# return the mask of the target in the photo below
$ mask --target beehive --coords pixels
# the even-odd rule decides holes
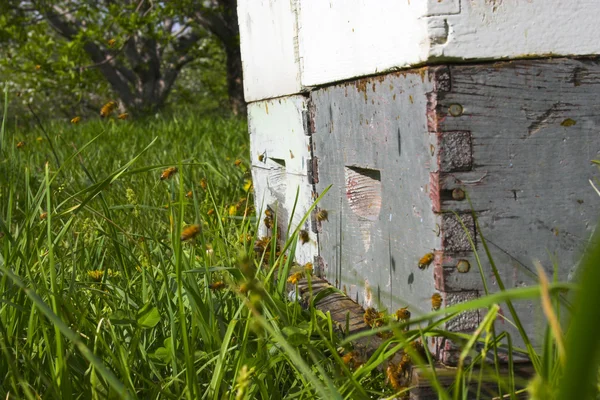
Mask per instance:
[[[595,39],[600,29],[594,21],[600,14],[600,5],[592,2],[524,1],[515,5],[500,1],[316,1],[269,2],[240,0],[239,4],[246,98],[250,101],[249,116],[257,207],[276,206],[284,221],[288,220],[298,192],[296,224],[324,188],[333,186],[318,206],[330,212],[327,223],[308,218],[305,228],[311,232],[311,243],[300,247],[299,262],[314,261],[321,275],[362,305],[393,309],[408,305],[415,314],[430,311],[430,295],[441,292],[444,306],[475,298],[485,293],[471,241],[482,258],[483,272],[492,291],[499,290],[482,248],[481,235],[486,239],[506,287],[526,286],[536,281],[532,262],[538,259],[550,274],[555,264],[561,280],[571,279],[599,216],[598,197],[588,181],[599,175],[591,160],[600,158],[599,112],[600,64],[595,55],[600,49]],[[516,303],[517,310],[533,339],[542,332],[543,317],[537,303]],[[480,315],[473,311],[447,323],[447,330],[470,331],[480,323]],[[455,354],[451,344],[439,339],[434,349],[442,362],[453,363]],[[435,256],[430,268],[418,269],[419,258],[430,252]],[[510,331],[520,343],[510,324],[498,319],[497,329]],[[481,227],[476,229],[472,209]]]

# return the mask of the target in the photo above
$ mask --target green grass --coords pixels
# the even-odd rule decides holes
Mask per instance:
[[[525,353],[535,362],[536,378],[530,384],[532,395],[545,398],[587,389],[582,398],[596,392],[597,358],[587,357],[582,338],[595,355],[598,341],[591,324],[598,320],[599,300],[596,289],[599,254],[591,252],[582,270],[589,275],[578,294],[581,308],[566,336],[566,366],[562,363],[556,340],[560,333],[549,327],[542,349],[513,349],[511,337],[493,330],[499,305],[546,296],[552,300],[552,312],[559,310],[558,297],[578,286],[558,282],[518,289],[504,289],[498,274],[500,291],[414,319],[409,327],[396,322],[347,338],[337,332],[329,315],[288,300],[284,283],[291,267],[298,232],[290,232],[280,252],[270,246],[264,255],[254,252],[257,224],[249,182],[248,140],[246,122],[234,119],[205,119],[192,114],[134,122],[113,120],[84,122],[74,125],[56,120],[36,130],[0,129],[0,336],[0,398],[145,398],[149,399],[358,398],[387,398],[395,393],[384,377],[388,359],[404,348],[429,379],[440,398],[465,398],[468,388],[478,398],[488,398],[490,393],[515,398],[520,383],[509,362],[508,372],[500,372],[500,361],[484,362],[482,354],[497,354],[499,349]],[[409,343],[437,336],[449,337],[463,344],[455,382],[445,388],[429,365],[433,362],[430,353],[417,353]],[[352,369],[341,358],[356,338],[387,333],[383,344],[360,368]],[[478,329],[471,336],[443,331],[443,321],[472,309],[488,309]],[[201,227],[200,234],[188,242],[179,240],[183,228],[194,223]],[[179,171],[171,179],[160,180],[161,171],[174,165]],[[210,290],[217,282],[224,282],[224,290]],[[510,314],[511,321],[520,326],[519,315]],[[482,235],[484,250],[480,257],[490,257]],[[22,140],[26,144],[18,150],[16,144]],[[523,330],[521,341],[529,343]]]

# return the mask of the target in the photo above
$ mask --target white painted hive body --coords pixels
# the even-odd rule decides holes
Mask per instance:
[[[283,220],[288,220],[298,189],[299,197],[294,220],[297,224],[319,193],[333,185],[319,206],[329,211],[329,221],[321,223],[310,217],[303,228],[310,232],[310,243],[298,246],[298,262],[312,261],[323,276],[361,304],[391,310],[408,305],[414,313],[428,312],[431,293],[442,292],[444,306],[483,295],[483,287],[471,244],[458,218],[462,220],[483,262],[484,274],[492,291],[499,290],[483,251],[480,232],[485,236],[507,287],[524,286],[535,282],[532,260],[540,260],[549,272],[557,260],[561,279],[570,279],[598,220],[598,198],[587,181],[599,175],[590,160],[600,158],[599,114],[600,64],[595,57],[580,57],[599,54],[600,3],[591,2],[448,0],[411,1],[299,0],[289,2],[239,0],[239,14],[246,98],[250,102],[249,119],[257,208],[276,207]],[[543,317],[537,303],[521,303],[516,305],[532,337],[542,334]],[[479,313],[470,313],[446,324],[448,330],[471,331],[480,321]],[[438,341],[436,350],[442,361],[454,362],[452,344]],[[430,251],[436,255],[430,268],[420,271],[417,260]],[[482,230],[477,233],[464,192],[469,196]],[[498,321],[498,327],[516,335],[509,325]]]

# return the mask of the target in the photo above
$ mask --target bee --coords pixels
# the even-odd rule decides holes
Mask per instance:
[[[432,309],[435,311],[439,310],[442,304],[442,296],[438,293],[434,293],[431,297],[431,298]]]
[[[226,285],[225,284],[223,281],[212,282],[208,287],[212,290],[215,291],[224,289]]]
[[[422,359],[426,359],[427,355],[424,347],[421,341],[416,340],[411,343],[411,347],[412,347],[414,352],[419,355]]]
[[[80,116],[76,116],[69,121],[73,124],[78,124],[80,122],[81,118]]]
[[[309,242],[309,234],[307,230],[300,230],[299,235],[300,242],[303,244],[305,244]]]
[[[303,277],[303,273],[301,272],[296,272],[288,277],[287,282],[293,284],[297,284],[302,277]]]
[[[408,311],[408,307],[403,307],[405,308],[401,308],[396,311],[396,316],[398,321],[407,321],[410,319],[411,315],[410,311]]]
[[[19,141],[16,146],[18,148],[16,149],[21,149],[25,146],[25,142],[23,141]]]
[[[372,327],[376,325],[380,317],[380,313],[379,313],[372,307],[370,307],[365,310],[364,316],[363,314],[363,319],[366,325],[370,327]]]
[[[100,112],[100,116],[103,118],[108,116],[113,112],[116,107],[117,103],[113,101],[110,101],[104,105],[101,109]]]
[[[114,47],[116,43],[116,41],[113,37],[112,39],[108,40],[108,43],[109,47]]]
[[[37,64],[39,65],[35,65],[35,69],[38,70],[42,69],[41,68],[41,65]]]
[[[40,220],[45,220],[47,217],[47,212],[42,212],[40,215]]]
[[[103,277],[104,273],[104,271],[102,270],[90,270],[92,271],[88,271],[87,274],[91,279],[97,282],[101,281]]]
[[[405,352],[402,356],[400,363],[398,365],[398,372],[400,372],[405,377],[412,363],[412,361],[409,355]]]
[[[210,209],[209,211],[208,209],[207,215],[212,215],[215,211],[214,209]]]
[[[180,239],[181,241],[185,241],[193,238],[200,233],[200,225],[194,224],[196,225],[191,225],[187,227],[182,231]]]
[[[189,199],[193,198],[193,193],[192,191],[188,191],[185,196],[187,198],[191,198]]]
[[[345,354],[342,358],[343,363],[347,365],[350,369],[357,369],[363,365],[364,364],[362,360],[358,351],[355,350]]]
[[[323,209],[321,209],[317,212],[316,217],[317,221],[321,222],[324,221],[328,221],[328,211]]]
[[[207,182],[205,178],[202,178],[199,182],[200,187],[204,190],[206,190],[207,186]]]
[[[178,171],[179,170],[175,167],[170,167],[166,169],[161,173],[160,178],[161,180],[165,180],[170,178],[175,175]]]
[[[294,155],[290,149],[289,151],[291,160],[292,158],[293,160],[295,156]]]
[[[236,159],[234,163],[235,166],[238,167],[242,164],[242,160],[240,159]]]
[[[396,365],[392,362],[389,362],[386,371],[387,380],[392,388],[397,391],[401,389],[402,387],[402,383],[401,378],[398,373],[398,369]]]
[[[128,113],[122,113],[118,115],[118,119],[123,120],[128,119],[129,115]]]
[[[312,274],[313,272],[313,264],[311,262],[307,262],[304,266],[304,269],[307,274]]]
[[[434,259],[434,254],[432,253],[427,253],[419,260],[418,265],[419,269],[424,269],[428,267]]]
[[[264,162],[265,158],[265,154],[266,152],[263,153],[258,155],[258,158],[259,162]]]

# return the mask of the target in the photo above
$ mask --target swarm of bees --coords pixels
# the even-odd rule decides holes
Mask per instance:
[[[180,239],[182,241],[186,241],[191,239],[198,235],[200,232],[200,225],[195,224],[193,225],[188,226],[182,231]]]
[[[80,122],[81,118],[82,117],[77,116],[73,118],[69,121],[73,124],[78,124]]]
[[[438,293],[434,293],[431,297],[431,298],[432,309],[435,311],[439,310],[442,304],[442,296]]]
[[[301,243],[303,245],[309,242],[309,234],[307,230],[300,230],[299,235],[299,239]]]
[[[104,105],[101,109],[100,112],[100,116],[103,118],[107,117],[113,112],[117,105],[118,104],[114,101],[110,101]]]
[[[427,253],[419,260],[418,265],[419,269],[424,269],[428,267],[432,262],[434,259],[434,254],[432,253]]]
[[[169,179],[173,176],[178,172],[178,169],[175,167],[170,167],[166,169],[161,173],[160,178],[161,180],[165,180]]]

